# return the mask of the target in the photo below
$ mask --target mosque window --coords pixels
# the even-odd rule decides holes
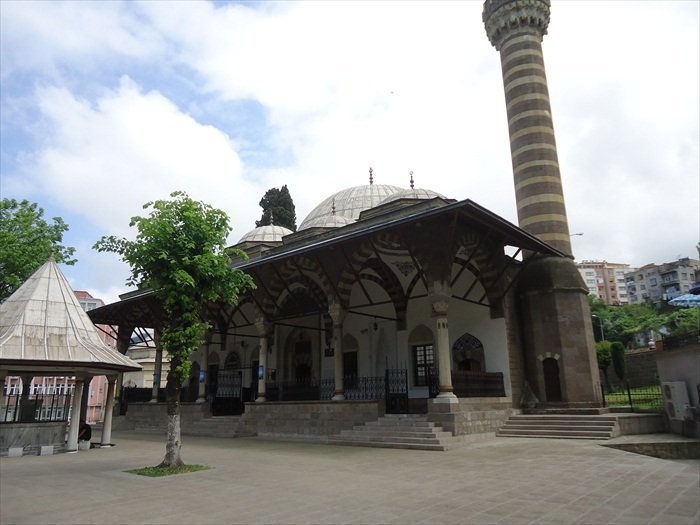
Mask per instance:
[[[430,369],[434,366],[435,362],[434,359],[433,344],[425,344],[423,345],[417,345],[413,347],[413,354],[414,386],[428,386],[428,377]]]

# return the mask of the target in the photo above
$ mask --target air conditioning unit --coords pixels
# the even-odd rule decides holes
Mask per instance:
[[[670,419],[682,420],[686,418],[690,404],[686,384],[681,380],[676,382],[663,382],[661,386],[666,411]]]

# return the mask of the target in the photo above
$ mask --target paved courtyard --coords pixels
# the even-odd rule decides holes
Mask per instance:
[[[164,454],[164,437],[129,433],[114,433],[116,447],[50,456],[0,459],[0,524],[202,524],[249,523],[253,524],[420,523],[443,524],[456,523],[553,524],[576,523],[663,524],[700,524],[700,460],[664,460],[603,447],[593,441],[497,438],[445,452],[432,452],[265,441],[254,439],[218,439],[184,436],[183,459],[187,462],[212,466],[211,470],[162,478],[148,478],[125,473],[126,469],[157,464]]]

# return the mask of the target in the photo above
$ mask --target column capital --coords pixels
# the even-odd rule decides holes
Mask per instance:
[[[485,0],[483,8],[482,17],[488,38],[494,47],[500,51],[502,45],[510,37],[517,34],[532,34],[537,36],[540,41],[547,32],[550,16],[550,0]]]
[[[254,324],[258,333],[258,335],[262,336],[266,336],[270,328],[270,324],[268,320],[264,316],[260,315],[260,316],[256,317]]]
[[[332,320],[334,326],[341,325],[343,322],[347,313],[346,311],[339,302],[331,302],[328,307],[328,313]]]

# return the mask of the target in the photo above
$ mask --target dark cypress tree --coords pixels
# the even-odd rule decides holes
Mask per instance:
[[[256,227],[273,224],[287,228],[292,231],[297,231],[295,207],[292,198],[286,185],[279,189],[273,187],[267,191],[259,203],[263,210],[263,212],[260,220],[256,221]]]

